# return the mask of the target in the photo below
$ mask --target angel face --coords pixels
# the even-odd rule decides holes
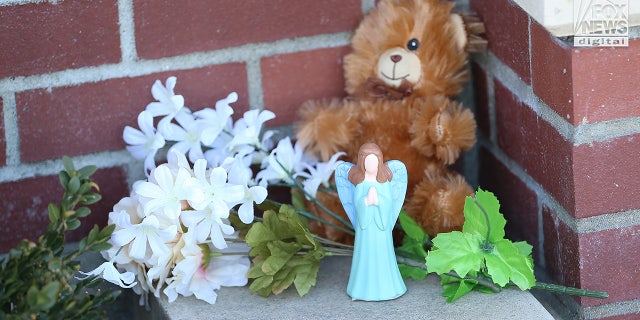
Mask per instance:
[[[379,161],[378,162],[378,157],[374,154],[370,154],[365,157],[364,164],[365,172],[369,175],[374,176],[372,177],[377,177]]]

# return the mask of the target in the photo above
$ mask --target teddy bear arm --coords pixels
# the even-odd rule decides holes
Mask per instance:
[[[476,138],[476,123],[473,114],[459,103],[448,99],[434,99],[425,105],[411,127],[412,139],[411,144],[425,155],[430,157],[434,157],[448,165],[454,163],[459,157],[462,152],[468,150],[475,144]]]
[[[303,104],[300,114],[300,120],[297,131],[297,137],[298,141],[304,148],[320,158],[323,161],[327,161],[334,154],[341,151],[347,151],[347,147],[353,142],[359,131],[360,124],[356,112],[356,108],[353,102],[346,101],[338,99],[334,99],[329,101],[309,101]]]

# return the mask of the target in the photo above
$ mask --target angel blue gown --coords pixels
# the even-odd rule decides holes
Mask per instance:
[[[394,210],[394,201],[390,182],[380,183],[376,181],[363,181],[354,188],[353,202],[356,217],[354,226],[355,234],[354,252],[347,292],[352,299],[357,300],[376,301],[394,299],[406,293],[406,287],[398,268],[393,244],[392,231],[399,214],[399,210]],[[365,199],[371,187],[376,188],[378,199],[378,205],[365,205]]]

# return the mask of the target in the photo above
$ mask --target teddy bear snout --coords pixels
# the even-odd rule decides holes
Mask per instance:
[[[421,63],[419,57],[414,53],[399,47],[395,47],[387,50],[380,55],[377,66],[378,76],[386,85],[397,88],[405,80],[412,84],[416,84],[421,75]]]

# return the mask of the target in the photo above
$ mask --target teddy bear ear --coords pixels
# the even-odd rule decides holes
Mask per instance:
[[[463,19],[459,14],[455,13],[450,15],[450,22],[453,29],[453,35],[454,33],[453,39],[456,43],[458,48],[462,51],[464,51],[467,45],[468,41],[467,37],[467,33]]]

